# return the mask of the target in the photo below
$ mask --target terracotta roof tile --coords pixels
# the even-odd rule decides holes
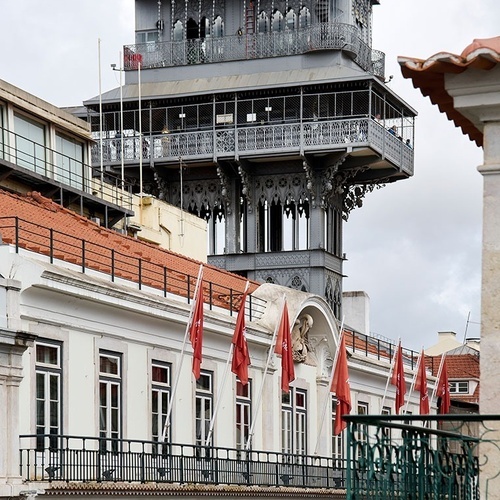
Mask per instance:
[[[420,89],[423,95],[429,97],[432,103],[436,105],[465,134],[479,146],[483,145],[483,132],[476,127],[472,122],[455,109],[453,99],[445,89],[444,75],[451,73],[456,74],[464,72],[469,68],[487,71],[495,67],[500,61],[500,37],[484,39],[476,39],[458,55],[446,52],[441,52],[434,55],[425,60],[407,57],[397,57],[403,76],[412,80],[414,87]]]
[[[454,381],[467,380],[465,381],[475,380],[479,381],[480,377],[480,362],[479,355],[469,354],[458,354],[456,355],[450,355],[446,356],[446,361],[448,373],[448,380]],[[451,399],[461,401],[479,404],[479,397],[480,385],[478,382],[473,395],[464,395],[455,393],[451,394]],[[437,376],[438,371],[441,359],[442,356],[426,357],[426,367],[431,370],[433,375]]]
[[[19,195],[0,190],[0,234],[4,243],[16,243],[16,223],[19,231],[19,246],[35,252],[47,255],[51,255],[55,258],[82,265],[83,261],[82,253],[84,249],[86,267],[114,275],[162,289],[166,279],[168,292],[186,296],[188,282],[191,297],[193,295],[200,262],[190,258],[102,227],[91,221],[61,206],[37,192]],[[204,292],[207,303],[212,297],[213,305],[228,308],[239,309],[239,302],[247,281],[245,278],[204,263]],[[256,282],[250,282],[250,294],[260,285]]]

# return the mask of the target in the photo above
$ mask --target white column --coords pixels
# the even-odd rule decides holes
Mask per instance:
[[[486,123],[484,129],[484,164],[478,167],[478,171],[483,175],[483,230],[482,263],[481,320],[481,366],[480,414],[499,414],[500,385],[498,383],[498,372],[500,364],[500,121]],[[500,422],[486,422],[487,427],[496,431],[484,434],[485,442],[480,445],[481,481],[481,497],[490,500],[500,499],[500,478],[499,474],[500,452],[497,446],[488,444],[490,440],[500,440]]]

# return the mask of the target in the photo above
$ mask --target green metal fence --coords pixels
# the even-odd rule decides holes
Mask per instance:
[[[458,414],[443,415],[357,415],[345,416],[348,421],[347,480],[347,499],[385,499],[389,498],[414,499],[479,499],[479,466],[489,460],[499,460],[499,449],[495,442],[489,438],[487,422],[500,420],[500,415]],[[496,456],[481,456],[479,445],[486,442],[495,444],[490,448]]]

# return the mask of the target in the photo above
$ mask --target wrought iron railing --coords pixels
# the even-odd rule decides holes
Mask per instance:
[[[362,39],[357,27],[349,24],[335,23],[317,23],[302,29],[263,33],[237,35],[218,38],[211,37],[178,41],[149,42],[140,44],[128,45],[124,46],[124,70],[136,70],[140,62],[142,69],[206,63],[296,55],[319,50],[343,50],[349,52],[362,69],[384,79],[385,63],[385,56],[382,52],[372,50]]]
[[[479,471],[481,463],[491,461],[498,464],[500,452],[497,442],[489,451],[496,456],[480,456],[479,445],[488,441],[488,421],[500,421],[500,415],[458,414],[442,415],[352,415],[344,416],[349,423],[347,440],[348,448],[347,499],[367,498],[386,499],[393,498],[471,500],[479,499]]]
[[[304,488],[345,488],[346,469],[345,461],[326,457],[286,454],[269,451],[243,450],[219,447],[206,447],[183,444],[159,444],[159,442],[47,434],[49,435],[20,435],[20,473],[25,481],[65,481],[70,482],[107,481],[217,484],[256,486],[289,486]]]
[[[181,158],[185,161],[206,159],[213,160],[218,158],[273,154],[310,152],[316,150],[334,149],[366,146],[371,147],[409,175],[413,175],[413,148],[401,138],[389,132],[387,128],[369,117],[358,118],[338,119],[293,123],[240,126],[197,131],[177,132],[144,136],[141,148],[139,136],[123,137],[124,161],[138,161],[141,155],[145,161],[157,161],[176,162]],[[116,139],[103,139],[103,161],[107,164],[118,164],[120,160],[114,152]],[[92,147],[92,162],[97,165],[101,156],[100,141]]]
[[[185,297],[189,303],[194,293],[197,277],[153,262],[146,256],[116,250],[116,245],[105,246],[83,238],[78,238],[69,234],[16,217],[0,217],[0,235],[2,243],[13,244],[17,253],[21,248],[47,256],[50,263],[57,259],[77,265],[83,274],[88,270],[98,271],[110,276],[111,281],[122,279],[136,283],[139,290],[148,287],[160,290],[164,297],[171,296]],[[204,279],[205,304],[211,309],[218,307],[227,308],[232,316],[238,311],[242,293],[214,282]],[[250,320],[261,316],[266,302],[249,294],[247,305],[248,316]],[[168,263],[168,256],[164,260]]]
[[[126,209],[132,209],[132,191],[130,183],[111,174],[107,173],[101,177],[99,167],[94,169],[89,165],[82,161],[64,154],[23,136],[0,127],[0,158],[28,171],[59,183],[64,186],[85,192]],[[97,158],[96,165],[101,164]]]

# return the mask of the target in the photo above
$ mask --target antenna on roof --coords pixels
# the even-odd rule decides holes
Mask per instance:
[[[466,322],[465,330],[464,335],[463,343],[465,346],[467,339],[467,333],[470,320],[470,318],[471,312],[469,311]]]

